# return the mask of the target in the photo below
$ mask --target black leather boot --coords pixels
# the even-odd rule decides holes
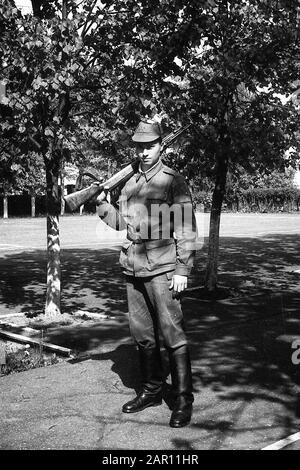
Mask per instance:
[[[173,389],[174,399],[173,409],[169,425],[176,428],[185,426],[189,423],[191,419],[194,399],[192,391],[192,378],[190,358],[187,346],[183,346],[175,350],[169,350],[170,365]]]
[[[122,410],[125,413],[133,413],[141,411],[150,406],[157,406],[162,404],[162,384],[163,384],[161,363],[159,351],[158,349],[146,348],[148,349],[139,348],[139,352],[142,380],[142,389],[134,399],[123,405]]]

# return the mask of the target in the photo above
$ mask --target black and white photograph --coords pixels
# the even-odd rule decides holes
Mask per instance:
[[[54,458],[57,451],[72,451],[97,464],[133,468],[142,465],[201,465],[203,451],[300,450],[300,0],[0,0],[0,448],[22,458],[24,451],[49,451]]]

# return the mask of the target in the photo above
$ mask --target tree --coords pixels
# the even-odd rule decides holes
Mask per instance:
[[[48,252],[46,316],[56,316],[60,311],[60,258],[59,225],[60,199],[58,180],[66,148],[73,149],[76,143],[83,115],[90,116],[89,126],[93,127],[99,143],[104,147],[112,147],[117,135],[117,122],[116,113],[120,105],[120,94],[118,90],[123,87],[127,77],[123,59],[124,51],[120,45],[125,44],[126,32],[130,32],[130,18],[124,19],[123,10],[116,1],[98,5],[96,1],[89,2],[85,0],[80,3],[80,9],[75,1],[50,2],[38,1],[33,2],[34,15],[24,16],[6,0],[0,6],[0,26],[4,36],[1,46],[3,76],[6,80],[7,96],[4,103],[11,111],[11,119],[2,123],[6,131],[15,136],[15,144],[19,146],[25,143],[42,156],[45,166],[47,194],[47,240]],[[125,19],[127,24],[124,30]]]
[[[105,155],[116,154],[117,163],[126,158],[121,146],[125,135],[141,118],[161,114],[166,131],[187,122],[194,123],[189,140],[182,150],[181,168],[187,162],[192,170],[215,178],[210,228],[209,251],[206,285],[209,290],[216,289],[220,217],[228,169],[235,170],[237,163],[246,168],[283,166],[282,155],[287,148],[293,148],[289,158],[292,164],[300,144],[296,132],[299,126],[299,116],[292,101],[283,106],[276,93],[292,93],[294,80],[298,78],[298,38],[299,18],[293,4],[258,0],[229,1],[225,0],[154,0],[94,1],[34,1],[34,16],[24,16],[6,0],[0,6],[0,27],[3,39],[1,46],[3,75],[7,83],[7,105],[12,114],[5,130],[18,138],[14,145],[25,143],[42,156],[46,170],[48,210],[48,279],[46,313],[55,316],[60,310],[59,214],[60,206],[58,179],[62,162],[72,154],[88,132],[97,141],[97,150]]]
[[[217,283],[217,269],[219,245],[219,232],[221,208],[225,192],[228,168],[235,168],[238,162],[246,168],[284,168],[284,152],[291,146],[298,149],[297,128],[299,124],[299,116],[293,106],[283,106],[279,98],[274,97],[276,93],[291,93],[294,88],[286,86],[288,82],[297,77],[297,56],[299,52],[298,35],[289,19],[292,12],[288,8],[282,11],[278,6],[273,7],[265,2],[245,2],[217,2],[206,17],[208,26],[205,31],[206,41],[202,46],[201,58],[194,58],[188,74],[190,81],[193,102],[198,102],[198,112],[205,106],[208,123],[214,139],[209,136],[204,145],[207,155],[215,158],[215,188],[213,193],[209,241],[209,257],[207,269],[206,286],[209,290],[215,290]],[[204,74],[199,77],[199,64],[203,67]],[[295,151],[291,156],[292,162],[296,155]]]
[[[225,192],[228,169],[234,170],[238,164],[247,169],[283,168],[285,164],[294,164],[299,150],[299,141],[297,133],[299,126],[299,115],[293,103],[282,104],[278,94],[290,94],[295,90],[294,81],[298,78],[299,56],[299,8],[296,2],[275,2],[259,0],[228,1],[224,0],[194,0],[171,2],[166,0],[159,2],[142,1],[137,3],[133,26],[137,31],[131,57],[137,57],[132,68],[132,77],[138,78],[139,84],[132,90],[143,99],[150,115],[154,112],[164,112],[168,118],[168,123],[183,122],[194,122],[193,137],[185,150],[186,161],[204,174],[215,178],[211,212],[206,287],[210,292],[217,288],[217,272],[219,248],[219,236],[221,209]],[[283,157],[289,148],[293,149],[287,163]]]

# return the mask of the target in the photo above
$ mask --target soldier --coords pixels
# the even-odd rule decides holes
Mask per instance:
[[[126,183],[121,192],[120,197],[114,205],[107,201],[105,191],[98,198],[98,214],[105,223],[119,230],[127,228],[127,239],[120,253],[120,263],[126,276],[130,331],[139,351],[142,381],[141,390],[134,399],[123,405],[122,412],[127,413],[139,412],[150,406],[161,405],[164,380],[160,356],[159,331],[169,354],[169,358],[174,398],[170,423],[170,427],[183,427],[191,421],[193,400],[191,366],[186,336],[184,332],[180,296],[187,286],[187,279],[193,265],[196,228],[190,193],[183,177],[163,164],[161,160],[161,132],[158,123],[141,121],[132,138],[135,143],[140,164],[135,173]]]

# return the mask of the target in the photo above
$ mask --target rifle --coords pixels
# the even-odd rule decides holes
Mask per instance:
[[[104,182],[98,179],[94,174],[89,171],[82,172],[82,176],[87,175],[98,183],[94,183],[86,188],[68,195],[63,198],[72,212],[74,211],[97,195],[99,195],[104,189],[110,191],[114,189],[121,184],[126,182],[134,174],[138,167],[139,160],[138,158]],[[169,134],[162,139],[162,151],[163,151],[186,130],[192,125],[188,124]]]

